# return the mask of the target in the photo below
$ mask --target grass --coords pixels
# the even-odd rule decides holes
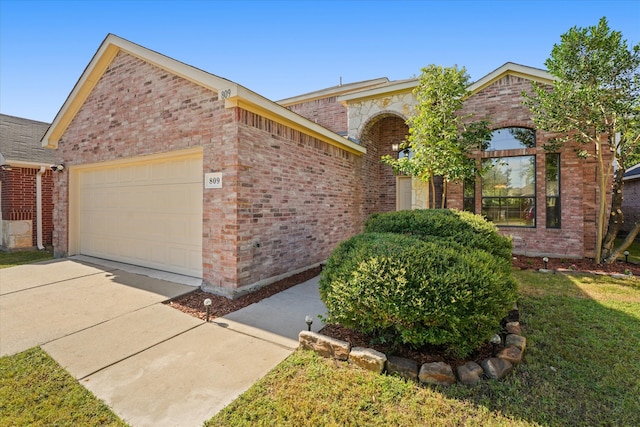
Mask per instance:
[[[297,351],[269,374],[208,422],[206,426],[271,426],[324,425],[411,426],[415,425],[446,426],[507,426],[636,426],[640,425],[640,316],[640,281],[636,279],[613,279],[601,276],[546,274],[528,271],[514,272],[519,283],[521,319],[528,341],[525,362],[517,367],[511,375],[502,381],[487,381],[477,386],[425,387],[394,377],[376,375],[351,367],[344,363],[322,358],[308,351]]]
[[[442,426],[640,426],[640,298],[640,279],[614,279],[604,276],[548,274],[531,271],[515,271],[519,284],[521,319],[528,342],[524,363],[516,367],[510,376],[500,381],[486,381],[476,386],[424,387],[397,377],[376,375],[330,359],[324,359],[308,351],[297,351],[218,414],[206,422],[205,426],[295,426],[306,425],[329,426],[410,426],[419,425]],[[13,356],[0,358],[0,426],[19,425],[92,425],[126,425],[42,351],[36,348]]]
[[[38,251],[32,250],[30,251],[0,252],[0,269],[26,264],[52,259],[54,254],[49,250]]]
[[[625,249],[629,251],[629,261],[640,264],[640,238],[636,237],[632,243],[627,249]],[[615,247],[619,247],[624,239],[620,237],[618,237],[615,242]],[[624,260],[624,256],[620,256],[619,260]]]
[[[97,399],[74,379],[41,349],[34,348],[18,354],[0,358],[0,426],[126,426],[106,405]]]

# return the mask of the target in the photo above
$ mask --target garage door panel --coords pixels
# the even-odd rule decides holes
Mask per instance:
[[[81,171],[79,175],[79,251],[83,254],[195,276],[202,277],[202,157],[169,159],[103,167]]]

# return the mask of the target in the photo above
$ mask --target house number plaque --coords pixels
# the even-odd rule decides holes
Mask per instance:
[[[221,172],[218,172],[214,173],[205,173],[204,181],[205,185],[205,188],[209,189],[210,188],[222,188],[222,174]]]

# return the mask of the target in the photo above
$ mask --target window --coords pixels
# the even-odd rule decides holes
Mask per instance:
[[[561,228],[560,213],[560,154],[556,153],[546,154],[545,163],[546,195],[546,228]]]
[[[475,213],[475,198],[476,194],[475,189],[475,179],[471,178],[472,179],[465,179],[463,186],[463,210],[468,212]]]
[[[509,127],[498,129],[493,131],[491,141],[489,147],[484,151],[491,151],[515,149],[526,148],[535,148],[536,144],[536,135],[535,130],[521,127]]]
[[[514,157],[491,158],[483,160],[483,168],[485,172],[482,182],[482,214],[497,225],[508,226],[536,227],[536,219],[535,190],[536,186],[535,171],[535,156],[516,156]]]

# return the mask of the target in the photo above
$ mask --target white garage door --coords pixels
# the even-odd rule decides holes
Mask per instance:
[[[202,155],[137,161],[133,163],[104,166],[78,171],[78,249],[81,254],[138,265],[202,278]]]

